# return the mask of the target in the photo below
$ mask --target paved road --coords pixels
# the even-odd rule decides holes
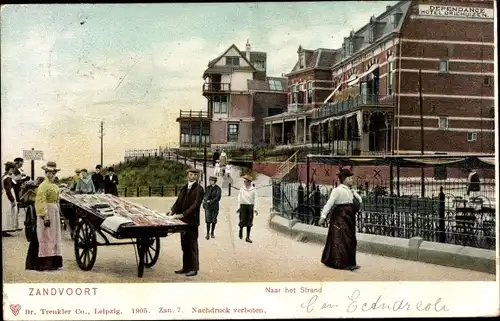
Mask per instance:
[[[180,267],[182,255],[179,236],[175,235],[162,239],[160,259],[152,269],[146,269],[143,279],[137,278],[136,260],[132,245],[98,248],[97,262],[90,272],[79,271],[74,258],[73,246],[68,232],[64,232],[64,268],[62,272],[45,273],[24,271],[24,263],[28,245],[22,234],[2,240],[4,283],[17,282],[111,282],[115,283],[132,282],[215,282],[316,281],[480,281],[495,281],[494,275],[465,270],[359,253],[357,262],[362,268],[356,272],[340,271],[329,269],[320,263],[322,246],[314,243],[299,243],[270,229],[268,225],[268,215],[271,204],[270,197],[262,198],[259,208],[260,215],[256,216],[254,231],[252,236],[254,243],[250,244],[238,239],[235,197],[223,197],[215,239],[207,240],[203,239],[204,227],[200,226],[200,260],[201,270],[197,277],[191,278],[176,275],[172,272]],[[130,198],[131,201],[137,202],[159,211],[167,211],[174,198]]]

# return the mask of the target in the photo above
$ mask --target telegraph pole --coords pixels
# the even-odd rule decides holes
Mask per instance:
[[[103,142],[104,132],[103,121],[101,121],[100,130],[99,135],[100,133],[100,146],[101,150],[100,159],[100,164],[102,168],[103,164]]]
[[[419,70],[419,97],[420,119],[420,138],[421,152],[422,158],[424,155],[424,127],[423,108],[422,87],[422,72],[423,71]],[[425,178],[424,171],[424,167],[421,167],[421,197],[425,197],[425,184],[424,180]]]

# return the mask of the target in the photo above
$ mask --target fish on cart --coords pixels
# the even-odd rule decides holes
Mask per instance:
[[[61,204],[61,208],[73,207],[79,220],[73,236],[75,255],[78,266],[85,271],[91,270],[95,263],[97,255],[97,247],[107,245],[121,245],[132,244],[136,247],[136,251],[139,277],[143,276],[144,268],[154,267],[159,257],[160,247],[160,238],[174,233],[183,232],[188,225],[179,219],[175,219],[146,207],[109,194],[77,194],[65,188],[61,188]],[[116,239],[132,239],[132,242],[111,243],[106,234]],[[101,236],[104,242],[97,241],[97,235]]]

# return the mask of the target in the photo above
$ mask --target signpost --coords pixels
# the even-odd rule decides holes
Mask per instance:
[[[42,160],[44,159],[44,155],[43,151],[32,148],[31,150],[23,150],[23,158],[26,162],[26,160],[31,160],[31,179],[35,181],[35,160]]]

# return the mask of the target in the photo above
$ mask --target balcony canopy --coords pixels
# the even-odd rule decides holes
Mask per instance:
[[[362,74],[358,76],[354,79],[352,80],[348,80],[348,86],[352,86],[358,83],[363,77],[368,75],[372,73],[374,71],[379,67],[379,64],[373,64],[368,70]]]
[[[451,168],[495,168],[495,156],[490,154],[478,155],[470,155],[466,156],[460,155],[449,155],[396,155],[360,157],[355,155],[350,157],[344,156],[316,155],[308,155],[309,161],[315,163],[331,165],[352,166],[384,166],[393,165],[403,167],[410,167],[419,168],[426,167],[445,166]]]

